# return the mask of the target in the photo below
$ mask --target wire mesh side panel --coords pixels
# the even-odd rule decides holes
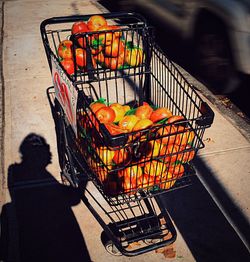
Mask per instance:
[[[151,80],[144,89],[150,93],[150,98],[154,104],[161,106],[165,106],[170,109],[173,115],[181,115],[186,120],[188,120],[188,124],[195,130],[207,128],[211,126],[212,119],[210,121],[198,121],[204,118],[213,117],[212,112],[209,112],[211,115],[204,113],[203,108],[204,102],[194,89],[182,75],[177,68],[166,56],[160,49],[160,48],[155,45],[153,49],[152,55],[151,66]],[[198,137],[202,138],[202,133],[200,134]]]

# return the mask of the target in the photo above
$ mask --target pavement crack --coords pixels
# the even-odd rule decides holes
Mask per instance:
[[[201,157],[206,156],[212,156],[225,153],[230,152],[241,150],[250,149],[250,146],[248,145],[244,146],[242,146],[238,147],[225,149],[221,150],[216,150],[211,152],[207,152],[206,154],[206,152],[202,153],[199,152],[199,156]]]
[[[4,15],[5,1],[3,1],[1,5],[1,20],[0,39],[0,75],[1,79],[0,81],[2,88],[1,86],[0,95],[1,98],[0,103],[1,112],[0,121],[0,144],[1,156],[0,161],[1,171],[0,182],[2,189],[5,183],[4,164],[4,140],[5,130],[4,132],[5,124],[5,87],[3,69],[3,42],[4,36],[3,38],[4,32]],[[4,196],[0,196],[0,202],[3,200]],[[1,190],[3,195],[4,195],[3,190]]]

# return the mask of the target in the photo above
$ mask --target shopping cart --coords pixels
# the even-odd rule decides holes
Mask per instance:
[[[167,211],[160,202],[159,195],[191,185],[191,178],[195,173],[192,162],[198,150],[204,147],[202,140],[205,129],[211,126],[214,116],[213,112],[154,42],[153,30],[140,15],[133,13],[110,13],[101,15],[106,23],[100,30],[73,32],[73,24],[90,20],[94,15],[59,17],[47,19],[41,23],[41,33],[52,76],[54,86],[48,89],[48,96],[56,129],[59,162],[61,169],[62,180],[83,191],[82,200],[103,228],[102,240],[108,252],[113,254],[136,255],[168,245],[176,240],[176,232]],[[63,57],[59,50],[60,45],[66,39],[70,45],[70,67],[65,66]],[[111,119],[110,107],[115,113],[115,118]],[[88,189],[86,181],[93,185]]]

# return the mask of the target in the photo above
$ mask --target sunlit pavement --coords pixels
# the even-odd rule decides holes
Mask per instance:
[[[52,85],[51,77],[40,34],[39,28],[41,21],[49,17],[82,14],[102,13],[108,11],[95,1],[82,1],[48,0],[42,1],[18,0],[3,2],[3,65],[4,101],[5,110],[4,121],[4,165],[3,188],[5,205],[3,210],[8,210],[9,232],[8,254],[11,261],[20,261],[21,254],[31,254],[29,261],[39,248],[43,241],[50,241],[52,247],[56,247],[49,257],[55,261],[70,261],[83,261],[83,256],[88,252],[92,261],[166,261],[164,254],[152,252],[136,257],[113,257],[106,252],[100,240],[101,227],[82,202],[75,200],[74,192],[67,198],[57,181],[60,181],[59,170],[57,159],[55,129],[45,90]],[[178,237],[174,245],[177,256],[170,261],[241,261],[247,261],[248,252],[244,246],[249,244],[250,193],[248,189],[250,182],[250,147],[249,142],[239,130],[239,126],[222,114],[215,104],[208,102],[215,112],[215,119],[211,128],[207,130],[204,137],[205,149],[201,150],[196,161],[197,177],[193,185],[185,189],[171,193],[163,197],[177,230]],[[26,183],[14,191],[15,201],[10,194],[11,190],[7,185],[9,167],[15,163],[20,163],[19,147],[26,136],[31,133],[36,133],[45,138],[50,147],[52,154],[52,163],[47,167],[48,182],[39,184],[35,183],[28,187]],[[22,249],[24,242],[30,242],[33,250]],[[199,89],[201,84],[189,76]]]

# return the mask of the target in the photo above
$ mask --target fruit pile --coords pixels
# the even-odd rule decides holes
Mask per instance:
[[[192,160],[195,154],[195,150],[193,146],[195,135],[194,131],[186,125],[185,119],[181,116],[177,115],[173,115],[169,109],[165,107],[156,108],[145,102],[140,106],[132,107],[116,103],[106,104],[103,98],[91,104],[87,115],[82,118],[81,124],[86,130],[86,134],[91,134],[93,142],[92,146],[98,157],[98,159],[89,156],[89,164],[104,185],[108,186],[108,191],[129,193],[140,188],[154,188],[155,186],[159,189],[169,189],[175,184],[176,180],[184,175],[184,164]],[[94,129],[100,132],[99,123],[104,124],[111,136],[123,134],[128,134],[129,138],[127,144],[123,147],[116,147],[112,148],[100,145],[94,141],[94,133],[87,128]],[[138,147],[134,148],[135,140]],[[92,124],[86,125],[87,122]]]
[[[58,47],[57,52],[61,65],[69,75],[73,74],[75,71],[74,62],[73,60],[75,56],[77,68],[86,72],[87,62],[87,45],[90,47],[92,63],[94,69],[99,65],[104,68],[108,68],[114,70],[137,66],[143,63],[143,51],[139,46],[138,42],[135,46],[132,41],[128,41],[128,37],[123,35],[126,32],[116,25],[108,25],[107,21],[103,16],[97,15],[92,15],[87,22],[81,21],[76,22],[72,25],[71,32],[72,36],[74,36],[75,42],[67,39],[60,42]],[[75,50],[75,54],[73,54],[73,50]]]

